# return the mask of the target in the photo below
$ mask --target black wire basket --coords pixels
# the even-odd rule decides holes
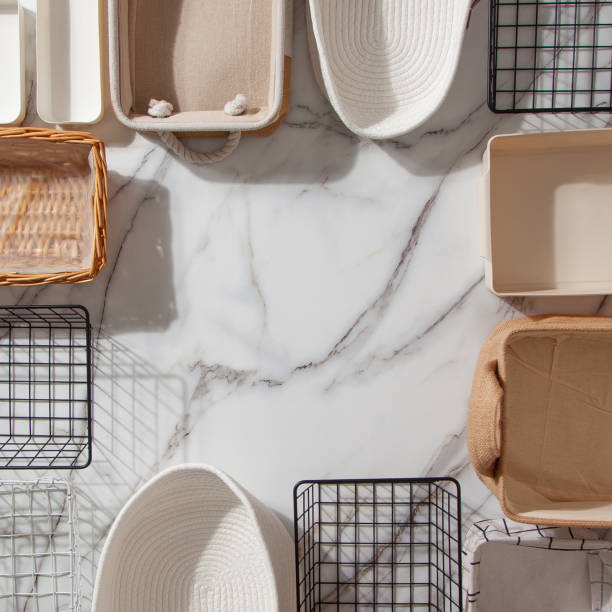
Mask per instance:
[[[319,610],[407,610],[424,609],[451,612],[462,610],[460,491],[459,484],[452,478],[425,478],[420,479],[300,481],[294,488],[294,506],[297,594],[298,612]]]
[[[13,469],[82,468],[90,464],[91,457],[91,335],[88,311],[82,306],[14,306],[0,308],[0,467]]]
[[[551,112],[608,111],[612,109],[612,0],[490,0],[489,65],[489,107],[496,112]]]

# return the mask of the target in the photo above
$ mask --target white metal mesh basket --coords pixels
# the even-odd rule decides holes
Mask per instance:
[[[72,612],[80,611],[78,535],[77,515],[74,494],[68,482],[57,480],[22,481],[0,481],[0,610],[14,610]]]

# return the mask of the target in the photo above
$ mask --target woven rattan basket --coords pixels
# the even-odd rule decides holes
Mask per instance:
[[[0,285],[33,285],[49,283],[75,283],[91,281],[106,264],[106,240],[107,176],[104,147],[101,141],[89,133],[26,127],[0,129]]]

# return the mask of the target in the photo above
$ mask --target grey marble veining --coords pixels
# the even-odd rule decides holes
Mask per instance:
[[[81,303],[89,308],[94,327],[95,360],[93,464],[69,475],[78,488],[81,537],[83,608],[88,610],[98,556],[114,517],[130,495],[160,469],[184,461],[206,462],[225,470],[291,524],[293,484],[302,478],[452,475],[462,483],[464,524],[501,515],[497,503],[472,472],[465,444],[466,410],[474,364],[481,344],[499,321],[524,314],[548,312],[612,314],[612,303],[603,297],[499,299],[486,290],[477,249],[477,193],[483,152],[491,135],[508,132],[608,126],[608,114],[576,116],[493,115],[486,105],[487,3],[476,4],[470,23],[457,76],[445,104],[425,125],[403,138],[385,142],[362,141],[344,129],[315,84],[306,47],[304,4],[296,1],[291,113],[277,132],[267,139],[244,139],[236,153],[219,165],[201,168],[182,163],[166,152],[155,137],[136,134],[119,125],[108,104],[103,121],[90,129],[106,142],[109,173],[109,262],[99,277],[87,285],[0,289],[3,304]],[[35,115],[33,1],[27,0],[29,87],[27,125],[42,125]]]

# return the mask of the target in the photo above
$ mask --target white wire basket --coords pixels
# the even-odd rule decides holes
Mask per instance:
[[[26,610],[30,612],[76,612],[80,610],[78,523],[74,493],[68,482],[59,480],[37,480],[33,481],[0,481],[0,610]]]

